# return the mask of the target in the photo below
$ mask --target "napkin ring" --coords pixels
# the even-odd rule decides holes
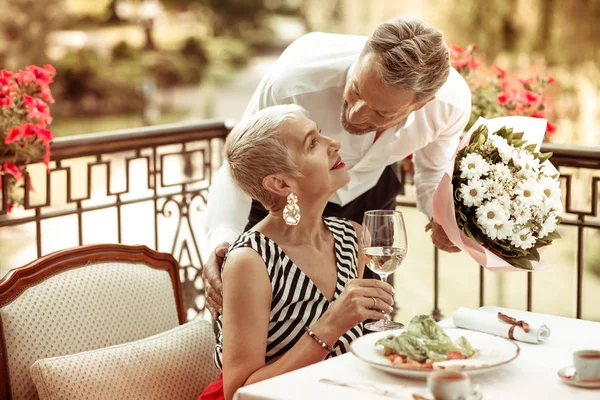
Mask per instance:
[[[334,352],[335,350],[333,347],[327,344],[314,333],[310,328],[306,327],[304,327],[305,332],[323,348],[329,351],[330,352]]]
[[[514,333],[515,328],[518,327],[522,328],[525,333],[527,333],[531,330],[529,324],[522,320],[518,320],[505,314],[498,312],[498,319],[511,325],[508,332],[508,335],[511,340],[515,340]]]

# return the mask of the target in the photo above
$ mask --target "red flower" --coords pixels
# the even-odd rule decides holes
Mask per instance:
[[[540,98],[538,95],[530,91],[526,91],[525,94],[526,98],[529,103],[536,103]]]
[[[6,174],[8,174],[12,175],[15,179],[19,180],[23,178],[23,176],[21,172],[17,166],[13,163],[8,161],[4,163],[4,170]]]
[[[31,71],[25,70],[20,70],[16,75],[16,79],[18,83],[25,85],[31,82],[35,81],[35,76]]]
[[[14,207],[12,203],[9,203],[7,206],[7,212],[10,213],[12,211],[13,207]]]
[[[510,101],[510,97],[508,93],[507,94],[506,92],[499,95],[498,94],[497,100],[500,105],[504,105],[508,103]]]
[[[550,84],[555,82],[556,81],[554,77],[553,76],[549,76],[547,80],[548,83]]]
[[[39,67],[34,65],[27,66],[27,70],[33,74],[35,80],[38,85],[49,85],[54,81],[53,78],[56,72],[52,66],[48,65],[44,68]]]
[[[53,136],[50,130],[41,128],[38,128],[37,131],[37,136],[38,140],[45,142],[50,142],[53,140]]]
[[[51,94],[50,90],[48,86],[45,86],[40,89],[39,97],[40,96],[44,101],[45,99],[48,103],[53,104],[55,103],[55,100]]]
[[[505,79],[506,74],[505,70],[504,70],[495,64],[493,66],[492,64],[492,69],[496,74],[499,79]]]
[[[555,134],[557,130],[557,128],[555,125],[548,121],[547,123],[546,132],[550,135]]]
[[[13,75],[13,73],[4,69],[0,70],[0,77],[7,78],[11,78]]]
[[[7,136],[4,141],[4,144],[9,144],[19,139],[22,135],[22,131],[23,127],[21,125],[20,127],[14,128],[13,128]]]
[[[545,119],[546,117],[546,115],[542,112],[538,111],[531,114],[530,117],[537,118],[541,118]]]
[[[13,101],[9,91],[2,91],[4,92],[0,92],[0,107],[10,107],[13,105]]]
[[[530,85],[534,82],[534,78],[530,77],[525,77],[523,78],[519,78],[517,79],[521,84],[525,86],[526,85]]]

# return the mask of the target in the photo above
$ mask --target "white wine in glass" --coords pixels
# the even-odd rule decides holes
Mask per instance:
[[[388,276],[397,270],[406,256],[408,246],[405,225],[402,212],[394,210],[373,210],[365,213],[362,228],[362,236],[361,240],[362,248],[367,263],[367,267],[377,274],[383,282],[386,282]],[[365,328],[372,331],[381,331],[404,328],[403,324],[395,322],[386,319],[366,324]]]

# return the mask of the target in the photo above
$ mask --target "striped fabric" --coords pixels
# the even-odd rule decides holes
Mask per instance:
[[[229,251],[242,247],[249,247],[255,250],[264,260],[271,283],[272,291],[272,298],[267,342],[266,363],[281,356],[295,345],[304,333],[304,327],[313,325],[325,312],[331,304],[310,279],[287,256],[278,245],[259,232],[249,231],[240,236],[230,247]],[[331,217],[323,220],[332,233],[334,238],[337,266],[337,283],[333,301],[338,298],[349,280],[358,278],[357,264],[358,260],[358,247],[356,233],[353,226],[349,221]],[[347,352],[352,341],[360,336],[362,331],[362,323],[343,334],[334,346],[335,351],[328,354],[327,359]],[[222,370],[222,315],[217,320],[219,332],[214,358],[216,366]]]

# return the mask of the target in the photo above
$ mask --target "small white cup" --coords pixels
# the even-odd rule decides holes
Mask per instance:
[[[433,372],[428,376],[427,381],[428,387],[435,400],[457,400],[462,397],[468,397],[473,391],[470,379],[467,374],[457,371],[440,371],[438,372]]]
[[[600,380],[600,350],[580,350],[573,353],[573,362],[576,373],[576,379],[583,380]]]

